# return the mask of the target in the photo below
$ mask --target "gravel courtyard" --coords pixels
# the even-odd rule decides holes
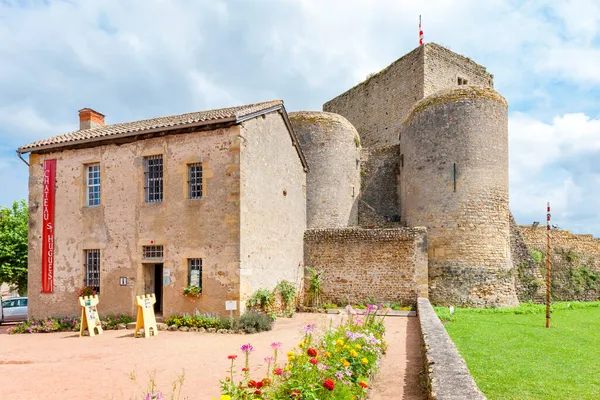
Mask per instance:
[[[156,370],[156,385],[169,398],[172,383],[183,368],[185,375],[181,398],[205,400],[219,397],[219,379],[223,379],[229,364],[227,354],[240,354],[239,347],[246,342],[254,345],[251,361],[256,375],[261,377],[265,367],[263,358],[271,354],[269,345],[274,341],[282,341],[284,354],[298,342],[303,334],[299,330],[308,323],[316,322],[318,328],[326,327],[331,316],[323,314],[298,314],[292,319],[279,319],[273,331],[251,335],[230,335],[183,332],[160,332],[158,336],[147,339],[133,339],[133,330],[106,331],[100,336],[79,338],[78,332],[28,335],[0,335],[0,398],[5,399],[143,399],[143,390],[149,382],[149,374]],[[419,374],[422,364],[418,323],[417,318],[387,317],[386,322],[388,332],[386,338],[390,345],[371,395],[371,399],[422,399],[419,383]],[[133,371],[137,375],[136,383],[129,378]]]

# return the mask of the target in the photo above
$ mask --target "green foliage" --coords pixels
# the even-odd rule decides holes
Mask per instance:
[[[206,328],[225,329],[229,327],[228,321],[223,321],[219,316],[212,314],[207,314],[197,313],[193,315],[186,314],[180,315],[175,314],[170,316],[165,322],[168,326],[185,327]]]
[[[9,328],[8,333],[11,334],[36,333],[46,333],[70,331],[78,331],[80,328],[80,317],[46,317],[41,319],[31,318]],[[109,330],[116,329],[118,324],[126,324],[134,321],[133,317],[124,313],[119,314],[108,314],[100,317],[102,329]]]
[[[293,316],[295,309],[295,300],[297,292],[297,288],[293,283],[286,280],[281,280],[275,288],[275,291],[279,291],[281,297],[282,303],[282,311],[283,315],[289,317]]]
[[[321,308],[322,304],[321,296],[322,294],[322,286],[324,271],[314,269],[306,265],[305,268],[308,272],[308,277],[310,285],[308,291],[309,303],[312,307]]]
[[[199,286],[186,286],[182,291],[182,296],[191,299],[196,299],[200,297],[201,297],[202,292],[202,288]]]
[[[324,308],[322,309],[333,309],[338,308],[338,305],[337,305],[333,303],[323,303],[322,307]]]
[[[598,282],[598,276],[586,266],[582,266],[580,267],[573,267],[569,268],[569,276],[570,286],[572,287],[576,294],[580,294],[587,290],[595,288]]]
[[[76,288],[76,292],[78,296],[79,297],[88,296],[92,296],[96,294],[95,290],[91,287],[89,286],[85,286],[81,288]]]
[[[241,315],[239,319],[236,323],[236,327],[242,330],[247,333],[253,333],[271,330],[273,325],[273,319],[269,316],[261,312],[248,310],[243,314]]]
[[[531,252],[531,256],[536,263],[538,264],[542,263],[542,262],[544,258],[544,253],[538,250],[532,250]]]
[[[360,139],[356,134],[354,137],[354,141],[356,148],[359,148],[361,144],[360,143]]]
[[[600,347],[600,302],[584,303],[575,302],[553,303],[551,329],[545,329],[544,305],[524,304],[520,307],[509,309],[457,309],[445,327],[463,357],[478,386],[489,399],[521,399],[525,400],[542,399],[596,399],[600,390],[600,381],[596,378],[600,372],[600,365],[597,354]],[[444,315],[449,315],[448,308],[435,308],[440,318],[445,319]]]
[[[269,290],[264,288],[260,288],[252,294],[252,296],[248,299],[247,304],[248,308],[257,308],[265,312],[268,312],[273,304],[275,299],[273,292]]]
[[[27,268],[28,246],[28,209],[25,200],[19,202],[15,201],[12,208],[0,207],[0,283],[5,282],[18,288],[19,294],[25,295],[27,291]]]

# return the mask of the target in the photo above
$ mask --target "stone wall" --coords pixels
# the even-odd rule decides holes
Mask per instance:
[[[398,191],[399,177],[399,145],[385,147],[362,149],[360,170],[361,176],[361,195],[359,201],[359,226],[381,226],[400,222],[400,208]]]
[[[600,239],[595,238],[591,235],[573,234],[569,231],[563,230],[551,230],[551,243],[552,253],[551,257],[552,297],[553,301],[595,301],[600,299]],[[533,259],[533,263],[531,267],[539,280],[533,284],[539,292],[545,293],[545,283],[546,265],[545,260],[546,248],[546,226],[519,226],[519,229]],[[532,284],[528,281],[524,281],[523,285]]]
[[[516,223],[511,212],[510,215],[510,240],[512,264],[515,269],[515,288],[520,302],[545,302],[545,283],[544,278],[539,267],[531,255],[520,228]]]
[[[418,296],[427,297],[427,234],[425,228],[366,229],[348,228],[346,229],[322,229],[308,230],[305,234],[305,263],[309,266],[324,272],[323,293],[323,300],[340,305],[371,300],[386,302],[399,302],[409,305],[415,305]],[[307,281],[304,286],[308,289],[310,285]]]
[[[154,261],[143,260],[143,245],[164,245],[164,274],[171,281],[163,288],[163,308],[165,317],[172,312],[224,311],[224,300],[239,300],[239,214],[240,177],[239,173],[240,127],[233,127],[210,131],[166,136],[117,145],[107,145],[30,156],[29,199],[29,315],[35,317],[50,315],[76,315],[80,310],[75,289],[84,285],[84,250],[100,248],[100,312],[135,312],[134,297],[146,291],[145,272]],[[54,293],[41,293],[42,176],[44,159],[57,159],[55,223],[55,262]],[[159,203],[145,203],[144,198],[144,156],[161,155],[164,163],[164,200]],[[203,297],[193,303],[181,297],[181,290],[188,285],[188,258],[201,258],[203,262]],[[99,163],[101,170],[101,206],[87,207],[85,203],[85,164]],[[187,199],[188,163],[203,163],[203,198]],[[128,286],[120,286],[120,277],[127,277]]]
[[[323,110],[339,114],[347,118],[358,130],[364,147],[383,147],[398,144],[398,132],[402,123],[415,103],[438,90],[457,86],[459,77],[467,80],[468,84],[486,87],[493,87],[493,78],[484,67],[465,57],[433,43],[426,43],[395,61],[387,67],[349,90],[324,104]]]
[[[273,289],[280,280],[288,280],[300,286],[303,276],[303,238],[306,227],[306,173],[295,149],[281,113],[270,113],[264,118],[257,118],[244,122],[241,131],[241,150],[240,227],[240,277],[242,310],[248,297],[259,288]]]

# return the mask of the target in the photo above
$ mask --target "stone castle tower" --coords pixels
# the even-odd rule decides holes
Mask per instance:
[[[493,76],[482,66],[439,45],[429,43],[415,49],[376,74],[325,104],[322,112],[290,112],[290,118],[310,167],[307,179],[307,225],[308,229],[357,227],[382,229],[403,226],[425,226],[428,232],[429,295],[434,303],[479,306],[509,306],[518,304],[511,261],[508,196],[508,145],[507,104],[503,97],[493,90]]]

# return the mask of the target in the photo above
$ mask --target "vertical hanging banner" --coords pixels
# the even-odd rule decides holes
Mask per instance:
[[[54,236],[55,228],[54,219],[55,199],[56,159],[44,160],[43,183],[43,197],[42,218],[43,222],[42,233],[42,293],[53,293],[54,269]]]

